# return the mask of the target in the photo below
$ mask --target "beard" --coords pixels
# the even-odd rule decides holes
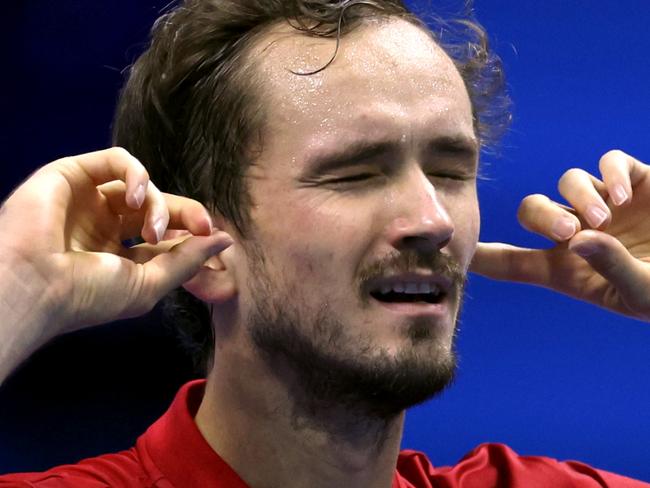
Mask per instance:
[[[340,319],[327,301],[311,310],[307,305],[310,301],[302,299],[297,287],[290,287],[282,280],[271,280],[260,248],[248,253],[253,282],[249,283],[256,301],[247,318],[247,325],[252,342],[272,371],[285,381],[295,407],[294,418],[313,419],[322,418],[330,411],[344,412],[357,419],[389,421],[406,409],[429,399],[440,393],[453,382],[457,364],[454,340],[457,333],[457,317],[451,344],[436,337],[434,326],[425,318],[414,320],[405,331],[408,336],[407,345],[392,353],[377,345],[371,334],[360,334],[357,327]],[[440,253],[425,255],[406,251],[373,264],[359,273],[359,302],[361,307],[371,306],[367,297],[362,291],[364,282],[388,272],[406,272],[416,269],[427,269],[451,279],[459,308],[466,276],[454,259]]]

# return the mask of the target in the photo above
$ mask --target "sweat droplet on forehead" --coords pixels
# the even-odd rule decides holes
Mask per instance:
[[[401,20],[396,20],[378,26],[369,38],[367,43],[347,43],[341,49],[343,58],[356,61],[359,70],[366,75],[375,77],[379,73],[383,74],[386,78],[399,81],[400,86],[408,85],[408,88],[416,88],[423,94],[430,92],[431,88],[431,78],[411,77],[407,76],[410,67],[427,67],[431,69],[431,73],[437,75],[440,86],[454,82],[448,70],[440,70],[441,66],[447,65],[449,61],[445,53],[435,43],[429,34],[418,27]]]
[[[422,96],[430,95],[433,90],[456,90],[463,84],[451,61],[446,55],[421,28],[400,19],[395,20],[370,22],[343,36],[334,62],[323,71],[309,75],[296,75],[317,70],[327,64],[336,49],[336,40],[332,38],[313,38],[292,30],[290,26],[278,26],[266,41],[260,41],[258,62],[264,82],[270,88],[265,93],[273,99],[277,112],[291,110],[301,113],[317,108],[321,110],[338,108],[342,113],[355,102],[359,102],[359,94],[369,95],[375,100],[394,98],[395,92],[411,92],[415,90]],[[422,70],[428,71],[427,76],[422,76]]]

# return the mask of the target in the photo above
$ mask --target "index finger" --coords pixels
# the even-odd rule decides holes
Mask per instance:
[[[125,182],[127,190],[125,196],[127,204],[132,208],[139,209],[144,200],[147,186],[149,181],[149,176],[147,171],[140,161],[123,148],[115,147],[108,149],[87,153],[58,160],[45,167],[45,171],[52,169],[60,172],[65,176],[70,177],[69,182],[74,182],[85,178],[90,179],[95,187],[111,181],[120,180]]]

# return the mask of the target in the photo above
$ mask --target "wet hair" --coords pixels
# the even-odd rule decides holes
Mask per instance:
[[[255,42],[273,26],[286,22],[305,35],[334,38],[338,41],[369,18],[399,17],[428,31],[454,61],[465,83],[472,102],[476,132],[484,148],[492,147],[506,128],[510,119],[509,106],[500,59],[490,51],[485,30],[472,18],[470,4],[465,15],[457,20],[445,21],[430,14],[426,23],[415,15],[399,0],[185,0],[162,15],[152,27],[150,44],[128,71],[128,78],[120,95],[113,126],[113,143],[131,152],[147,167],[152,180],[163,191],[194,198],[225,218],[244,236],[250,225],[250,197],[244,182],[244,174],[259,149],[265,117],[262,83],[248,54]],[[164,313],[201,370],[209,367],[214,347],[210,313],[207,305],[179,288],[164,301]]]

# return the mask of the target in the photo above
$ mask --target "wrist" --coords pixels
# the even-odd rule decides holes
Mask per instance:
[[[58,317],[60,307],[56,306],[51,289],[42,275],[37,274],[33,267],[3,249],[0,261],[0,383],[19,364],[40,347],[60,333],[62,325]]]

